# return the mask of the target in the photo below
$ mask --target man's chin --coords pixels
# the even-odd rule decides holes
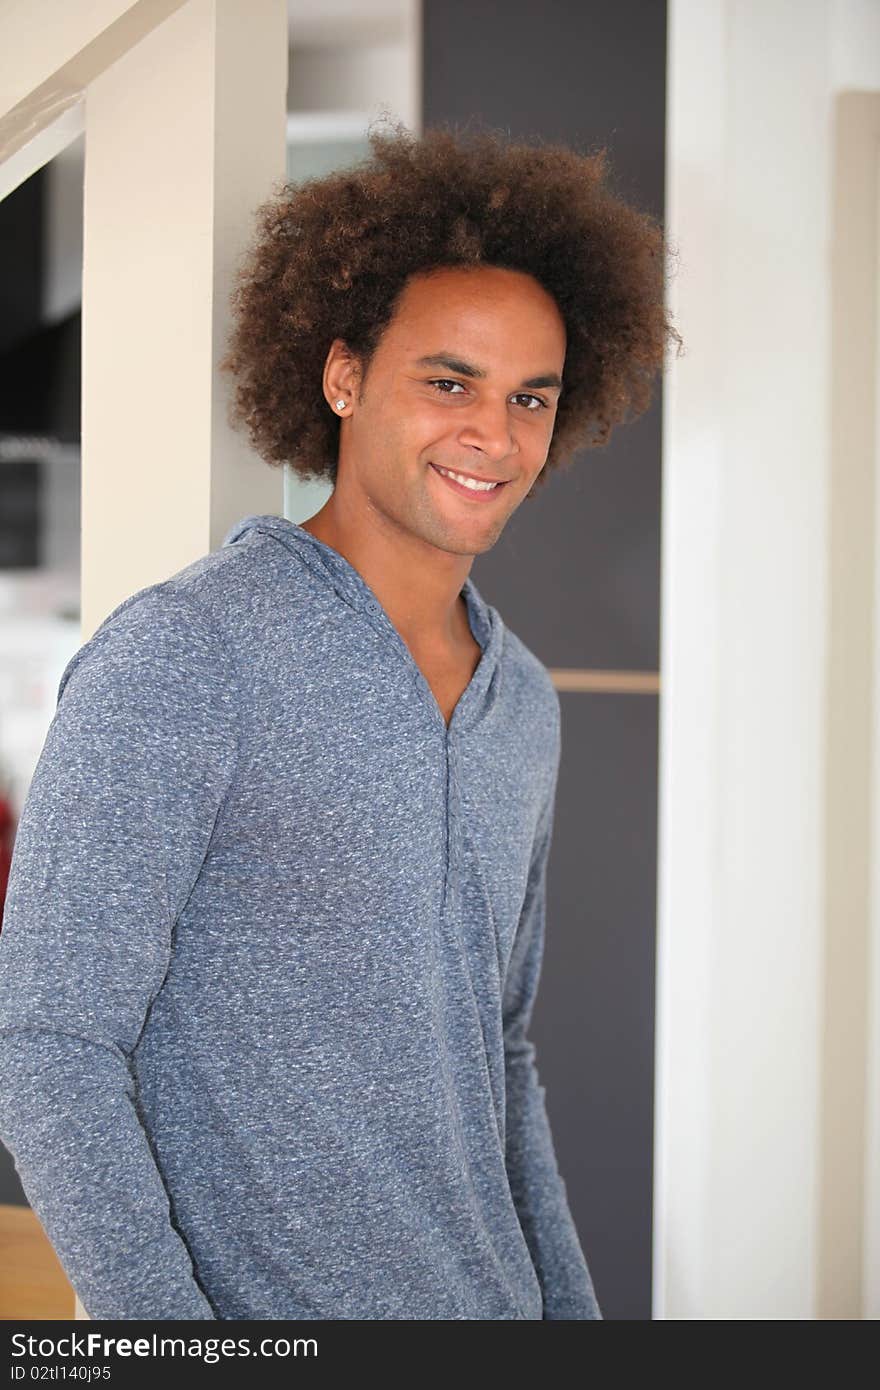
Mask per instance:
[[[476,527],[469,535],[452,527],[441,528],[436,539],[432,538],[432,543],[447,553],[463,556],[475,556],[491,550],[498,540],[504,525],[485,530]]]

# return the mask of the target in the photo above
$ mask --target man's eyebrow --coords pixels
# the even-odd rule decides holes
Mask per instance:
[[[471,378],[485,378],[488,373],[472,364],[448,354],[441,353],[421,356],[414,365],[421,367],[440,367]],[[562,388],[562,380],[557,373],[549,373],[529,378],[521,383],[522,387],[536,388],[549,387]]]

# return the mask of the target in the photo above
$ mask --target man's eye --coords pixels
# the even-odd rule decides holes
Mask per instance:
[[[530,401],[536,404],[526,407],[533,411],[537,408],[547,408],[547,402],[541,398],[528,393],[516,393],[514,399]],[[463,384],[451,379],[434,379],[428,383],[438,389],[446,387],[460,387],[464,390]],[[441,394],[452,394],[452,391],[441,390]]]

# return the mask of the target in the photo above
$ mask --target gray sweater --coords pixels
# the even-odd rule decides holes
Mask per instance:
[[[542,961],[546,872],[560,751],[559,700],[546,669],[467,580],[462,590],[482,657],[447,726],[429,685],[373,592],[350,562],[304,529],[278,516],[248,516],[230,530],[221,548],[124,600],[70,660],[17,832],[0,946],[0,1129],[29,1200],[92,1319],[601,1319],[557,1164],[528,1026]]]

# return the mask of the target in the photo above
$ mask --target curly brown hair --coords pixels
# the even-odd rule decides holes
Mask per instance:
[[[556,299],[567,332],[564,383],[546,464],[536,482],[542,482],[555,466],[567,466],[577,449],[606,445],[613,425],[641,414],[651,403],[655,375],[663,366],[668,339],[682,343],[665,312],[666,254],[662,230],[655,218],[626,204],[607,187],[607,154],[603,148],[585,156],[557,143],[511,143],[501,131],[432,127],[419,137],[392,119],[390,132],[369,128],[372,155],[353,167],[295,185],[284,181],[256,211],[257,235],[239,269],[231,298],[233,325],[221,368],[236,375],[229,421],[246,426],[255,450],[271,465],[289,464],[301,476],[336,479],[340,421],[328,407],[321,387],[329,345],[339,337],[361,362],[363,384],[373,354],[410,276],[434,268],[485,264],[528,272]]]

